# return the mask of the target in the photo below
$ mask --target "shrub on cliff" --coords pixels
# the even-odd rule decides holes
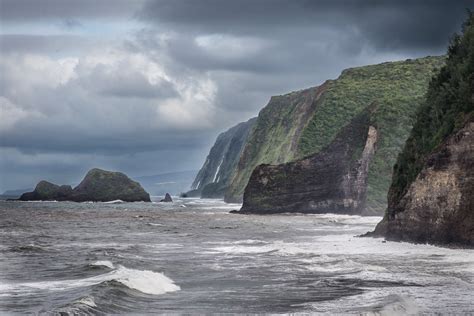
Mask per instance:
[[[405,193],[409,186],[415,179],[422,168],[427,156],[449,136],[457,131],[469,117],[473,115],[474,105],[474,13],[469,10],[467,19],[463,25],[462,35],[455,35],[452,39],[449,47],[446,65],[440,69],[439,73],[431,79],[426,96],[426,100],[417,113],[417,119],[404,148],[400,154],[394,167],[393,180],[389,193],[389,199],[397,200]]]

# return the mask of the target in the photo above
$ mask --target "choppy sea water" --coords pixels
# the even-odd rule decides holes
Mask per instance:
[[[229,214],[230,210],[239,207],[214,200],[178,199],[173,203],[130,203],[0,202],[0,314],[54,313],[85,314],[202,313],[296,313],[389,314],[474,313],[474,250],[449,249],[426,245],[391,242],[384,242],[380,239],[353,237],[373,229],[380,218],[336,215],[291,215],[249,216]]]

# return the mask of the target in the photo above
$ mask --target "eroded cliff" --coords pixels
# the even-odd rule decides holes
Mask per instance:
[[[457,244],[474,246],[474,118],[474,14],[470,13],[463,27],[463,35],[454,36],[448,49],[447,63],[431,81],[425,100],[417,115],[417,119],[403,150],[399,156],[393,170],[393,179],[388,195],[388,206],[384,219],[377,226],[375,232],[368,235],[385,236],[390,239],[441,244]]]
[[[377,139],[377,130],[371,121],[375,106],[371,106],[358,115],[344,128],[340,132],[332,142],[318,153],[309,156],[303,159],[279,165],[259,165],[254,171],[245,190],[242,208],[239,213],[255,213],[262,214],[288,212],[311,213],[320,213],[361,214],[366,210],[367,179],[369,167],[374,155]]]
[[[245,188],[254,169],[261,164],[279,164],[294,161],[317,153],[326,148],[349,122],[368,105],[376,102],[378,109],[372,119],[377,126],[378,142],[378,149],[373,158],[368,170],[367,185],[367,210],[374,214],[382,214],[386,207],[386,197],[391,180],[393,166],[406,140],[427,89],[430,78],[445,62],[445,57],[428,57],[418,59],[383,63],[344,70],[336,80],[329,80],[319,87],[311,88],[272,98],[268,104],[259,114],[255,127],[250,134],[234,171],[225,198],[227,202],[241,202]]]
[[[426,161],[425,165],[416,178],[409,186],[402,198],[390,201],[388,212],[383,221],[377,225],[374,235],[383,236],[391,240],[403,240],[421,243],[452,244],[474,245],[474,121],[472,118],[462,129],[450,137],[430,155]]]

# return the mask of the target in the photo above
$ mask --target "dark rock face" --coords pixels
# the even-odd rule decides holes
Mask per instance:
[[[420,243],[455,244],[474,246],[474,120],[471,118],[460,131],[451,136],[428,157],[424,167],[402,198],[389,200],[389,205],[386,216],[377,226],[372,236],[384,236],[390,240],[399,240],[412,241]]]
[[[388,207],[384,218],[369,236],[384,236],[388,239],[409,241],[417,243],[429,243],[443,245],[452,244],[470,247],[474,247],[474,12],[470,12],[462,28],[463,35],[455,35],[449,47],[446,63],[432,79],[414,125],[402,151],[399,155],[393,169],[392,181],[388,194]]]
[[[377,115],[372,118],[378,132],[378,149],[372,161],[368,177],[367,194],[367,209],[373,214],[383,214],[387,206],[387,193],[391,184],[393,166],[409,135],[418,110],[423,101],[432,75],[445,64],[445,57],[428,57],[345,69],[336,80],[328,80],[320,86],[272,97],[267,105],[260,111],[257,121],[248,138],[225,194],[225,202],[242,202],[245,189],[255,168],[262,164],[278,165],[302,159],[319,152],[331,143],[343,127],[347,126],[354,117],[370,104],[377,103],[378,108]]]
[[[69,186],[64,185],[60,186],[44,181],[39,182],[34,191],[23,194],[19,200],[53,200],[81,202],[86,201],[103,201],[122,200],[127,202],[142,201],[150,201],[149,195],[141,186],[138,182],[133,181],[124,174],[119,172],[115,172],[107,171],[95,168],[89,171],[85,177],[78,186],[73,189]]]
[[[233,171],[240,157],[242,149],[245,144],[250,131],[254,125],[256,117],[246,122],[241,123],[220,134],[210,151],[203,166],[197,175],[192,185],[192,190],[185,194],[188,196],[200,196],[204,198],[222,198],[230,180]]]
[[[260,165],[255,169],[245,190],[243,205],[239,213],[255,213],[262,214],[288,212],[315,213],[363,214],[366,203],[367,180],[369,165],[375,151],[375,146],[377,139],[377,129],[371,125],[370,118],[373,108],[368,108],[354,118],[349,125],[342,129],[330,145],[318,153],[303,159],[279,165]]]
[[[19,200],[25,201],[32,200],[56,200],[60,201],[67,200],[68,196],[70,196],[72,192],[71,186],[67,185],[58,186],[58,185],[43,180],[38,183],[35,188],[34,191],[25,193],[20,196]]]
[[[132,180],[124,174],[120,172],[105,171],[100,169],[94,168],[89,171],[81,182],[73,191],[71,198],[72,201],[103,201],[122,200],[127,202],[142,201],[150,201],[149,194],[143,189],[139,183]]]
[[[242,151],[241,155],[236,166],[224,198],[227,203],[242,203],[244,191],[247,184],[254,169],[261,164],[279,164],[289,162],[295,159],[295,153],[297,152],[298,142],[305,127],[311,119],[322,100],[322,97],[330,84],[327,82],[319,86],[292,92],[284,95],[276,96],[272,96],[267,105],[260,111],[255,124]]]
[[[160,202],[173,202],[173,201],[169,193],[166,193],[165,197],[163,198],[165,199],[161,199]]]

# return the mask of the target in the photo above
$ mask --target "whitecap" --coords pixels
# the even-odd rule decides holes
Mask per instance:
[[[105,260],[100,260],[102,261],[97,261],[91,264],[93,266],[104,266],[108,268],[113,269],[114,267],[113,263],[111,261]]]
[[[97,306],[93,298],[91,297],[85,296],[87,297],[83,297],[77,300],[75,303],[77,303],[89,306],[90,307],[97,307]]]
[[[175,282],[161,273],[145,270],[130,269],[123,266],[118,265],[116,269],[107,273],[92,277],[80,279],[53,281],[1,284],[0,291],[19,292],[28,292],[32,290],[47,290],[58,291],[67,290],[73,288],[83,287],[96,285],[108,281],[116,281],[132,289],[134,289],[146,294],[158,295],[170,292],[179,291],[180,287],[174,283]],[[103,261],[100,265],[110,265],[112,262]]]
[[[104,202],[106,204],[117,204],[124,203],[124,201],[119,199],[115,200]]]
[[[172,292],[179,291],[180,287],[174,283],[174,281],[164,275],[164,274],[146,270],[144,271],[130,269],[120,266],[117,271],[114,279],[119,282],[130,288],[135,289],[143,293],[150,294],[158,295],[163,294],[168,292]]]

